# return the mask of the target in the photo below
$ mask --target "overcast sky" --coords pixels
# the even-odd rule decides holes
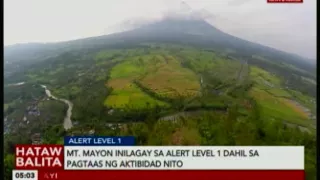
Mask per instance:
[[[48,42],[63,41],[101,35],[114,32],[116,26],[132,19],[134,23],[140,20],[151,20],[162,17],[162,15],[168,11],[173,11],[181,7],[179,0],[4,0],[4,44],[9,45],[18,43],[35,42]],[[311,58],[316,58],[316,0],[304,0],[304,4],[269,4],[265,2],[268,0],[185,0],[194,11],[198,11],[204,9],[215,16],[208,21],[218,28],[228,33],[248,40]]]

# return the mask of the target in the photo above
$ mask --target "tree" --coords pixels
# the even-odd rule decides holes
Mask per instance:
[[[3,164],[4,162],[4,180],[12,180],[12,171],[14,168],[14,164],[15,158],[13,154],[7,154],[4,159]]]

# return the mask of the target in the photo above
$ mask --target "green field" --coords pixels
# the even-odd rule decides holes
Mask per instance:
[[[115,89],[108,97],[105,101],[105,105],[109,107],[116,108],[127,108],[125,107],[136,109],[150,107],[152,107],[156,105],[163,106],[167,106],[167,104],[158,100],[155,99],[149,96],[143,92],[137,87],[133,84],[129,82],[126,86],[121,89]]]
[[[251,66],[250,69],[250,75],[254,80],[256,83],[260,85],[265,87],[266,88],[275,87],[279,87],[281,84],[281,80],[277,77],[269,72],[255,66]]]
[[[293,104],[290,100],[283,98],[276,97],[265,91],[257,88],[253,88],[250,93],[257,101],[260,106],[261,110],[262,117],[268,119],[272,119],[281,120],[304,126],[309,126],[310,122],[306,114],[297,106]]]
[[[199,78],[189,69],[181,67],[180,62],[173,57],[168,55],[164,56],[159,55],[152,57],[152,59],[145,59],[147,65],[149,60],[153,64],[149,64],[145,75],[139,79],[143,85],[157,93],[164,95],[171,96],[176,94],[184,96],[188,96],[188,95],[192,96],[198,93],[199,89],[200,89]]]
[[[249,92],[257,101],[260,106],[262,113],[264,118],[280,120],[308,127],[313,124],[310,119],[309,114],[305,112],[303,106],[309,109],[313,112],[314,111],[314,107],[311,102],[312,98],[302,94],[302,93],[287,89],[282,85],[282,81],[280,78],[273,74],[260,68],[251,65],[250,70],[250,75],[254,82],[254,88]],[[297,103],[301,104],[302,106],[297,105]]]
[[[177,59],[170,55],[152,54],[148,54],[150,55],[138,56],[126,59],[125,61],[115,66],[111,71],[109,80],[107,84],[114,89],[112,93],[105,101],[105,105],[113,107],[124,107],[126,106],[143,107],[148,104],[153,105],[157,104],[162,106],[167,104],[158,100],[157,100],[141,91],[133,82],[134,80],[139,81],[142,85],[160,95],[164,96],[173,97],[177,95],[188,96],[192,96],[197,94],[200,88],[199,79],[191,70],[182,67]]]

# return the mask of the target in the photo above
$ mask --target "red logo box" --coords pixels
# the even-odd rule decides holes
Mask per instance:
[[[61,145],[16,145],[15,152],[15,168],[18,169],[63,169],[63,146]]]
[[[267,3],[303,3],[303,0],[267,0]]]

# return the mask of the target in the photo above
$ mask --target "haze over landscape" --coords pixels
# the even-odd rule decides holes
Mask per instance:
[[[306,180],[316,180],[317,87],[316,40],[315,0],[306,0],[301,4],[268,4],[263,0],[188,0],[184,2],[171,0],[89,0],[57,0],[53,1],[35,0],[5,0],[4,46],[4,88],[3,115],[5,180],[12,180],[16,144],[64,144],[64,136],[134,136],[136,146],[174,146],[304,146],[304,162],[304,173]],[[93,157],[88,163],[97,166]],[[82,166],[72,162],[71,167]],[[236,155],[229,158],[240,158]]]
[[[107,0],[80,1],[72,0],[65,1],[61,0],[51,1],[31,0],[27,1],[15,0],[4,0],[4,45],[10,45],[19,43],[42,42],[55,42],[64,41],[108,34],[137,26],[160,19],[172,12],[183,14],[189,11],[206,13],[206,20],[211,24],[225,32],[250,41],[265,45],[312,59],[311,61],[315,61],[316,53],[316,0],[307,0],[302,4],[267,4],[265,0],[222,0],[218,1],[196,0],[185,0],[190,8],[182,7],[180,1],[164,0],[139,0],[138,3],[128,0],[111,1]]]

